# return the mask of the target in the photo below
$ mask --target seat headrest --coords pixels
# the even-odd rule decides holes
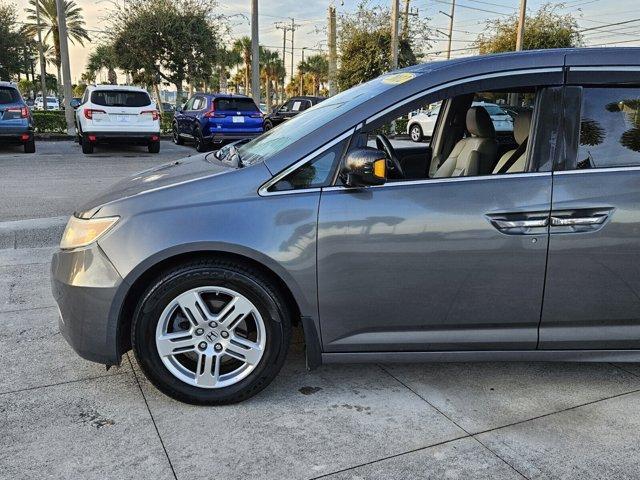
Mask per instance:
[[[484,107],[480,106],[476,106],[471,108],[467,111],[466,120],[466,127],[470,134],[477,137],[486,138],[495,138],[495,129],[490,116]]]
[[[527,139],[529,135],[532,115],[530,111],[526,111],[519,114],[515,117],[514,124],[514,128],[513,132],[515,141],[520,145]]]

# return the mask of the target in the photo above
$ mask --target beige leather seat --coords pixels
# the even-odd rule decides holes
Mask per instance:
[[[522,112],[514,119],[514,139],[520,148],[528,138],[531,124],[531,112]],[[524,148],[513,164],[509,167],[505,173],[511,173],[524,172],[526,165],[526,148]],[[501,157],[493,171],[494,174],[498,173],[503,165],[507,162],[516,151],[518,149],[514,149],[507,152]]]
[[[449,156],[436,171],[434,175],[435,178],[442,177],[469,176],[476,175],[480,173],[488,173],[497,155],[497,143],[495,137],[495,130],[490,116],[484,107],[476,106],[469,109],[466,116],[466,127],[471,136],[460,140],[454,147]]]

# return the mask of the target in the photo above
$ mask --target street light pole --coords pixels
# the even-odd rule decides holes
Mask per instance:
[[[333,3],[329,6],[328,13],[328,47],[329,51],[328,60],[328,78],[329,96],[334,96],[337,92],[337,50],[336,39],[337,35],[336,18],[336,9]]]
[[[300,71],[299,91],[299,95],[302,96],[304,92],[303,91],[304,74],[303,71]],[[304,54],[306,47],[302,47],[301,52],[301,64],[304,65]]]
[[[37,33],[38,41],[39,59],[40,67],[41,83],[41,87],[43,103],[43,108],[45,112],[47,109],[47,101],[46,78],[46,67],[43,48],[42,39],[40,17],[40,0],[36,0],[35,3],[36,13]]]
[[[260,70],[258,25],[258,0],[252,0],[251,8],[252,56],[252,60],[251,64],[252,72],[251,84],[252,96],[257,106],[260,104]]]
[[[75,135],[74,116],[74,112],[70,104],[72,96],[72,91],[69,56],[65,7],[65,0],[56,0],[61,60],[62,73],[64,86],[64,100],[65,114],[67,126],[67,134],[71,136]]]

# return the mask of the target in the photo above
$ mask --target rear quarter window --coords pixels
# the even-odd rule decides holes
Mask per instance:
[[[11,104],[20,102],[21,98],[19,92],[15,88],[7,87],[0,87],[0,104]]]
[[[252,112],[259,111],[253,100],[248,98],[217,98],[214,105],[215,110],[226,111],[231,111]]]
[[[140,107],[149,106],[151,102],[149,95],[145,92],[122,91],[116,90],[101,90],[92,92],[91,97],[91,102],[97,105],[113,107]]]

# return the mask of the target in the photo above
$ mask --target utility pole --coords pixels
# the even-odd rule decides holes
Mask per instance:
[[[304,84],[304,74],[302,70],[300,72],[299,90],[299,94],[301,97],[304,93],[303,89],[304,87],[303,82]],[[301,52],[301,64],[304,64],[304,55],[305,49],[308,47],[302,47]]]
[[[46,112],[47,108],[47,102],[46,79],[46,67],[43,48],[42,39],[40,17],[40,0],[36,0],[35,3],[36,11],[37,33],[38,41],[39,59],[40,67],[41,83],[41,87],[43,102],[43,108]]]
[[[329,52],[328,59],[328,78],[329,96],[334,96],[337,92],[337,49],[336,40],[337,36],[336,29],[336,11],[335,6],[331,4],[328,10],[328,48]]]
[[[394,70],[398,68],[398,22],[399,0],[392,0],[391,15],[391,70]]]
[[[259,71],[260,67],[259,50],[258,10],[258,0],[252,0],[251,7],[251,31],[252,33],[251,38],[252,44],[251,48],[252,54],[251,70],[252,68],[251,83],[251,88],[252,96],[256,105],[260,105],[260,75]]]
[[[525,27],[526,9],[526,0],[520,0],[520,9],[519,13],[517,33],[516,42],[516,51],[520,51],[523,49],[524,31]],[[508,101],[509,105],[513,106],[517,106],[519,103],[519,93],[510,93],[508,96]]]
[[[291,27],[290,25],[291,33],[291,61],[290,59],[291,67],[291,82],[293,82],[294,74],[294,35],[295,29],[299,25],[295,24],[294,18],[291,18]]]
[[[519,14],[517,34],[516,43],[516,51],[521,51],[523,48],[524,33],[526,12],[526,0],[520,0],[520,9]]]
[[[276,29],[280,29],[283,30],[283,37],[282,60],[282,65],[285,72],[285,78],[286,76],[286,50],[287,32],[290,26],[282,22],[279,22],[275,24]],[[285,92],[285,83],[286,79],[283,77],[281,88],[281,92],[280,101],[282,103],[284,102]]]
[[[451,55],[452,41],[453,29],[455,9],[455,0],[450,0],[452,1],[450,15],[444,14],[448,16],[450,21],[449,24],[448,38],[447,55],[446,59],[450,59]]]
[[[74,115],[74,111],[70,104],[72,97],[72,90],[68,44],[66,19],[65,10],[65,4],[64,0],[56,0],[58,21],[59,37],[61,60],[62,73],[64,86],[64,100],[65,114],[67,126],[67,134],[71,136],[75,135]]]

